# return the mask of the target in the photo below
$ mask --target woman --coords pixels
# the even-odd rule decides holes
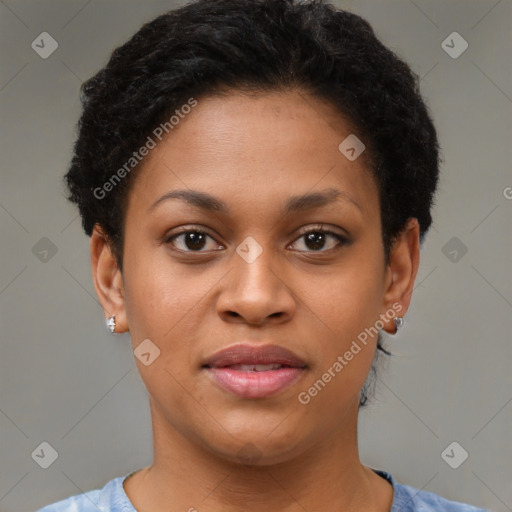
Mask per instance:
[[[397,483],[389,473],[365,467],[359,460],[357,441],[357,411],[367,402],[378,351],[385,352],[382,333],[395,334],[408,310],[418,268],[420,244],[431,224],[430,210],[438,178],[438,145],[435,130],[409,67],[377,40],[369,24],[360,18],[319,1],[269,0],[200,0],[156,18],[114,52],[106,67],[83,85],[84,108],[72,163],[66,178],[71,200],[79,206],[85,232],[91,237],[91,261],[95,288],[111,333],[130,332],[136,363],[149,394],[153,429],[154,458],[151,466],[111,481],[103,488],[45,507],[42,511],[168,512],[291,511],[474,511],[478,509]]]

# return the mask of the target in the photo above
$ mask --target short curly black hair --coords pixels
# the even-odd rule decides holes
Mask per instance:
[[[394,238],[404,227],[409,217],[418,219],[422,240],[432,221],[430,210],[438,179],[439,156],[437,136],[427,109],[419,93],[418,80],[407,65],[377,39],[369,23],[357,15],[337,9],[322,0],[198,0],[160,16],[145,25],[127,42],[115,50],[106,66],[82,85],[83,110],[71,165],[66,177],[70,200],[78,205],[84,230],[90,236],[95,224],[99,224],[111,243],[122,270],[123,223],[127,194],[136,168],[102,199],[96,193],[133,155],[155,128],[191,98],[211,94],[219,87],[268,91],[299,88],[327,101],[353,122],[372,156],[374,174],[379,187],[384,247],[388,252]]]
[[[421,241],[432,223],[431,209],[439,174],[439,148],[435,129],[419,90],[419,79],[402,60],[379,41],[369,23],[355,14],[337,9],[323,0],[197,0],[160,16],[145,25],[125,44],[114,50],[106,66],[82,85],[83,112],[79,122],[79,131],[70,168],[65,177],[70,192],[69,199],[78,205],[84,230],[90,236],[95,224],[100,225],[116,256],[118,267],[122,270],[123,234],[127,194],[138,167],[137,162],[131,164],[133,171],[126,173],[126,165],[157,127],[193,98],[203,97],[227,90],[266,92],[298,89],[328,102],[335,110],[349,119],[364,142],[379,189],[383,243],[387,258],[394,239],[403,229],[410,218],[418,219]],[[124,167],[123,177],[107,189],[103,186]],[[362,404],[366,401],[363,389]]]

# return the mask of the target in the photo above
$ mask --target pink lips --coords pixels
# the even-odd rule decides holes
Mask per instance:
[[[305,363],[288,349],[275,345],[256,346],[245,344],[238,344],[218,352],[208,359],[203,366],[220,387],[242,398],[262,398],[273,395],[294,383],[302,374],[306,367]]]

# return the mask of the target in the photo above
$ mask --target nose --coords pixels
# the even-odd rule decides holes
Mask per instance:
[[[268,324],[280,324],[288,321],[295,315],[296,303],[292,290],[294,284],[287,281],[287,274],[276,264],[277,258],[272,254],[270,249],[266,249],[253,261],[244,259],[238,253],[234,253],[230,265],[231,270],[222,281],[222,289],[217,300],[217,311],[223,320],[230,323],[244,323],[256,326],[262,326]]]

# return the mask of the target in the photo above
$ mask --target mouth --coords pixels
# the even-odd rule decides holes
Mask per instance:
[[[202,367],[218,386],[229,393],[239,397],[255,399],[268,397],[274,395],[295,383],[303,374],[307,368],[306,363],[292,352],[277,345],[269,345],[257,346],[246,344],[237,344],[216,353],[208,359]]]

